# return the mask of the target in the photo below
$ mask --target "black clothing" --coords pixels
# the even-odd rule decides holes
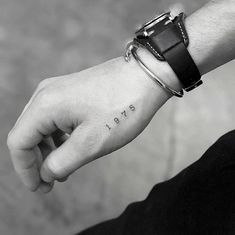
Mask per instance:
[[[219,139],[216,143],[211,146],[201,158],[168,181],[155,185],[147,198],[143,201],[130,204],[127,208],[118,218],[107,221],[90,228],[78,234],[81,235],[166,235],[185,235],[183,234],[191,235],[195,234],[200,235],[214,235],[235,234],[235,131],[231,131]]]

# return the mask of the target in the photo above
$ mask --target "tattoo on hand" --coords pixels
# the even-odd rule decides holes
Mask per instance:
[[[130,105],[129,107],[131,111],[135,111],[135,106],[134,105]]]
[[[126,111],[124,110],[121,114],[125,117],[127,117]]]
[[[118,118],[114,118],[114,120],[118,125],[120,122]]]
[[[116,117],[113,119],[115,124],[118,125],[116,124],[120,124],[121,120],[120,122],[120,118]],[[129,105],[129,110],[133,112],[136,110],[135,106],[133,105]],[[122,112],[121,113],[122,117],[126,118],[127,116],[127,111],[125,110]],[[110,127],[110,125],[106,124],[106,128],[107,127],[109,131],[113,128]]]

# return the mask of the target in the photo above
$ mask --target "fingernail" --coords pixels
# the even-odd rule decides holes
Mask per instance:
[[[60,179],[57,179],[58,182],[64,182],[70,177],[68,176],[66,177],[64,177]]]
[[[48,193],[52,190],[53,186],[54,183],[51,183],[41,182],[39,188],[39,190],[43,193]]]
[[[52,173],[48,168],[47,166],[43,165],[40,172],[40,177],[41,175],[42,180],[48,183],[49,183],[53,182],[55,178],[54,178]]]

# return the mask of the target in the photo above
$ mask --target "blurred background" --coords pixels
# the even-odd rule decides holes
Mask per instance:
[[[221,135],[234,128],[235,110],[235,82],[234,78],[235,63],[231,62],[204,76],[204,85],[190,93],[185,95],[184,99],[173,98],[159,111],[145,131],[131,143],[122,149],[108,156],[98,160],[84,167],[71,176],[66,183],[57,183],[53,191],[47,195],[28,192],[23,186],[13,170],[6,145],[6,136],[39,82],[45,78],[75,72],[100,63],[122,54],[125,43],[132,38],[135,27],[168,8],[175,0],[21,0],[0,0],[0,146],[1,150],[0,159],[0,234],[9,235],[49,235],[72,234],[96,223],[119,215],[130,202],[144,199],[154,184],[171,177],[200,157],[207,148]],[[204,0],[181,0],[189,14],[207,2]]]

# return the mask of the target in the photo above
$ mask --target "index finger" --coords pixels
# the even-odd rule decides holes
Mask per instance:
[[[33,103],[24,113],[21,118],[16,125],[9,134],[7,142],[13,164],[16,171],[22,181],[31,191],[35,191],[39,186],[41,181],[40,176],[39,170],[40,168],[39,163],[39,159],[42,157],[37,145],[41,142],[45,135],[49,135],[56,130],[56,127],[51,120],[49,112],[42,112],[42,110]]]

